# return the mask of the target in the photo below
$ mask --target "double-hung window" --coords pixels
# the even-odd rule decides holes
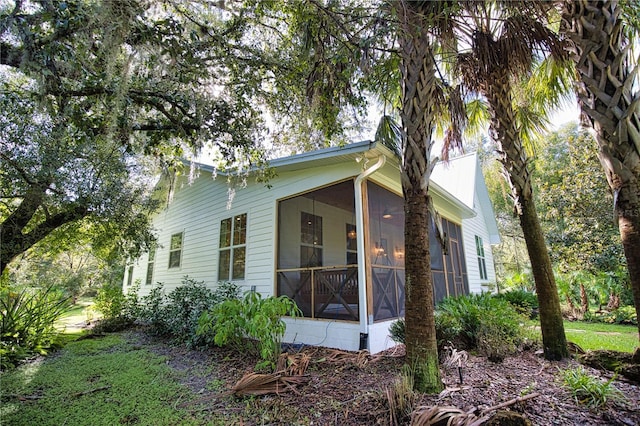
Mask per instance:
[[[181,259],[183,244],[183,232],[172,234],[170,243],[169,260],[169,268],[179,268],[181,265]]]
[[[156,248],[154,247],[152,248],[151,248],[149,252],[147,266],[147,270],[145,282],[146,285],[151,285],[153,281],[153,273],[155,260]]]
[[[220,245],[219,254],[218,277],[218,281],[233,280],[243,280],[245,276],[246,249],[247,215],[246,213],[221,220],[220,229]]]
[[[478,263],[479,273],[481,280],[487,280],[487,273],[485,256],[484,249],[483,241],[481,237],[476,235],[475,238],[476,247]]]

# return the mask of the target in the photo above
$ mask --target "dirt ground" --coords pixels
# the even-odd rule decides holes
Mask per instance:
[[[198,395],[196,400],[180,405],[198,417],[206,416],[210,413],[228,414],[231,424],[254,425],[393,425],[389,409],[391,390],[401,388],[396,386],[404,360],[403,346],[374,356],[363,353],[347,353],[324,348],[311,347],[297,348],[298,358],[302,356],[309,362],[302,380],[279,394],[237,397],[231,390],[243,376],[253,372],[258,359],[222,348],[190,350],[147,335],[139,330],[126,332],[126,336],[138,345],[167,358],[167,364],[177,371],[182,382]],[[627,399],[623,404],[608,402],[604,408],[592,410],[578,404],[561,383],[559,371],[578,366],[577,361],[548,362],[538,354],[527,351],[496,364],[482,357],[469,355],[463,365],[461,385],[457,364],[450,368],[441,365],[441,371],[446,390],[439,395],[418,395],[413,402],[413,408],[436,406],[452,406],[478,416],[482,411],[517,397],[531,395],[530,399],[509,405],[506,409],[523,414],[534,425],[640,425],[640,387],[619,377],[613,382]],[[611,374],[585,367],[588,372],[609,381]],[[397,424],[409,424],[409,418],[396,418]]]

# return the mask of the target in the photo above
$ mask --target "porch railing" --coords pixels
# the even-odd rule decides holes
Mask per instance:
[[[403,266],[372,265],[372,269],[373,307],[374,321],[389,319],[404,316],[405,294],[405,271]]]
[[[282,269],[277,270],[278,294],[287,296],[294,300],[303,313],[305,317],[338,319],[359,321],[358,265],[339,265],[328,267],[317,267]]]

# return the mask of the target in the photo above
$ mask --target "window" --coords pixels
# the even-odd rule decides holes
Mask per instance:
[[[127,287],[131,287],[133,282],[133,272],[134,268],[132,264],[131,266],[129,266],[128,270]]]
[[[156,250],[154,246],[149,252],[147,267],[147,272],[145,282],[146,285],[151,285],[153,281],[153,273],[155,258]]]
[[[171,238],[169,256],[169,268],[179,268],[181,265],[181,258],[183,243],[183,233],[181,232],[172,235]]]
[[[356,225],[346,223],[346,238],[347,236],[346,245],[346,264],[348,265],[357,264],[357,238]]]
[[[484,247],[482,238],[476,235],[475,238],[476,248],[478,259],[478,263],[480,278],[482,280],[486,280],[487,278],[486,260],[485,259]]]
[[[322,247],[323,243],[322,220],[322,216],[318,216],[305,212],[301,212],[301,238],[300,255],[301,267],[308,267],[323,266],[323,251]]]
[[[220,281],[227,280],[242,280],[245,278],[246,246],[247,214],[242,214],[230,218],[222,219],[220,227],[220,246],[218,272],[218,278]]]

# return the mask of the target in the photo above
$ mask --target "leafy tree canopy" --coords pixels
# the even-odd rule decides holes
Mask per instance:
[[[71,237],[71,225],[83,220],[98,235],[117,240],[124,236],[134,243],[126,247],[133,255],[151,240],[147,214],[153,207],[145,178],[149,170],[170,164],[188,149],[196,151],[208,145],[227,166],[240,163],[259,164],[263,161],[259,135],[262,128],[261,112],[256,106],[260,98],[275,106],[286,95],[267,88],[275,80],[282,62],[244,33],[248,23],[260,11],[226,9],[223,1],[215,8],[208,2],[155,1],[21,1],[3,2],[0,11],[0,102],[4,113],[0,121],[0,154],[2,202],[0,209],[2,251],[0,255],[3,271],[10,261],[56,231]]]
[[[551,134],[544,148],[540,150],[535,169],[534,179],[539,190],[537,196],[542,221],[554,264],[564,271],[615,272],[625,263],[620,237],[613,215],[613,198],[606,184],[606,180],[597,157],[597,148],[591,135],[585,130],[580,130],[576,124],[570,124]]]

